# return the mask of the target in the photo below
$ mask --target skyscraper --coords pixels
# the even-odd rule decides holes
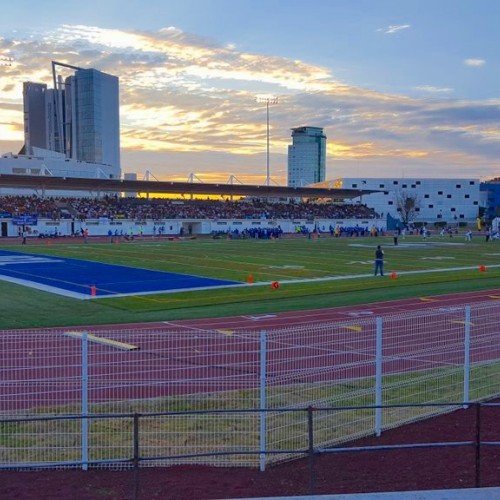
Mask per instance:
[[[25,82],[23,88],[24,106],[25,142],[24,150],[28,154],[33,154],[33,148],[41,148],[63,154],[69,159],[100,165],[108,177],[120,178],[119,86],[118,78],[94,69],[84,69],[60,63],[53,62],[54,89],[48,89],[45,84]],[[74,74],[63,79],[55,74],[57,65],[75,70]]]
[[[65,113],[66,121],[65,132],[66,154],[73,159],[112,166],[117,168],[115,175],[119,175],[120,155],[119,126],[118,78],[93,69],[79,69],[71,76],[65,79]]]
[[[23,101],[24,123],[25,147],[29,150],[33,147],[43,148],[47,149],[47,131],[46,108],[46,99],[47,85],[39,83],[29,82],[23,82]]]
[[[325,177],[326,153],[326,138],[322,128],[317,127],[304,126],[292,129],[292,145],[288,145],[288,186],[295,187],[300,187],[315,183],[324,181]]]

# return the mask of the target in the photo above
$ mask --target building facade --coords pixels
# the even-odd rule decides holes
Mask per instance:
[[[483,205],[485,209],[484,216],[487,221],[490,221],[496,218],[500,217],[500,178],[496,178],[483,183],[481,185],[482,207]]]
[[[119,95],[118,78],[93,69],[83,69],[76,71],[74,76],[68,77],[65,82],[65,113],[66,120],[65,135],[66,153],[68,157],[79,161],[107,165],[113,168],[112,177],[119,177],[120,173],[119,107]]]
[[[23,82],[23,101],[24,127],[25,147],[29,152],[32,147],[47,149],[48,139],[47,135],[48,131],[46,114],[47,100],[47,85],[45,84],[30,82]]]
[[[398,200],[407,196],[414,198],[416,203],[413,222],[424,223],[431,223],[442,222],[452,224],[462,222],[474,222],[479,215],[481,203],[480,184],[480,179],[449,179],[427,178],[343,178],[321,183],[322,187],[366,190],[376,190],[377,192],[363,195],[359,198],[359,202],[375,210],[381,217],[386,218],[390,217],[395,220],[401,220],[398,204]]]
[[[292,129],[292,145],[288,145],[288,186],[293,187],[301,187],[320,182],[325,181],[326,157],[326,137],[322,128],[316,127],[305,126]]]

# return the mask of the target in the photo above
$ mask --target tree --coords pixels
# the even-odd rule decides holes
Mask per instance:
[[[417,193],[403,190],[398,190],[395,194],[396,207],[399,214],[402,222],[406,226],[413,222],[417,217],[420,206],[420,199]]]

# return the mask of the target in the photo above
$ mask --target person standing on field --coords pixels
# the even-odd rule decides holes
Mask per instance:
[[[375,263],[374,276],[377,276],[379,271],[381,276],[384,276],[384,270],[383,272],[384,264],[384,251],[382,250],[380,245],[378,245],[376,250],[375,253]]]

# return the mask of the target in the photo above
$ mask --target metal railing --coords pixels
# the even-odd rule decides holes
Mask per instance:
[[[8,445],[3,447],[3,459],[0,464],[0,470],[25,470],[41,468],[80,468],[84,469],[119,466],[123,468],[136,469],[148,463],[166,466],[176,463],[181,458],[222,457],[232,455],[256,455],[262,459],[266,456],[283,454],[308,460],[308,474],[309,494],[315,494],[315,458],[322,454],[354,453],[369,452],[374,453],[393,450],[410,450],[428,448],[459,448],[470,447],[474,449],[474,487],[481,488],[481,448],[500,446],[500,441],[484,440],[482,436],[484,432],[481,415],[484,408],[500,409],[500,403],[458,403],[370,406],[286,408],[273,409],[209,410],[178,412],[165,412],[120,414],[39,416],[8,418],[0,419],[0,438],[4,444],[8,442],[9,432],[14,432],[26,425],[59,421],[84,422],[88,425],[97,420],[107,420],[115,423],[129,421],[130,447],[125,456],[95,459],[90,456],[88,443],[81,441],[81,458],[74,460],[52,460],[41,462],[15,461],[16,449],[11,446],[10,457],[5,455]],[[141,429],[143,420],[147,419],[153,422],[159,419],[184,417],[190,415],[256,414],[261,416],[262,412],[269,413],[299,413],[307,415],[307,446],[298,448],[260,449],[253,447],[233,449],[229,446],[224,449],[215,450],[198,453],[148,454],[145,445],[147,438]],[[315,434],[315,419],[327,413],[336,413],[358,411],[389,411],[394,409],[424,407],[440,407],[441,412],[467,411],[473,424],[469,439],[465,436],[453,436],[454,440],[444,441],[424,441],[393,444],[361,445],[356,441],[345,443],[341,446],[318,446]],[[453,412],[446,417],[453,422]],[[44,434],[38,436],[42,446]],[[29,446],[37,446],[36,442],[32,442]]]

